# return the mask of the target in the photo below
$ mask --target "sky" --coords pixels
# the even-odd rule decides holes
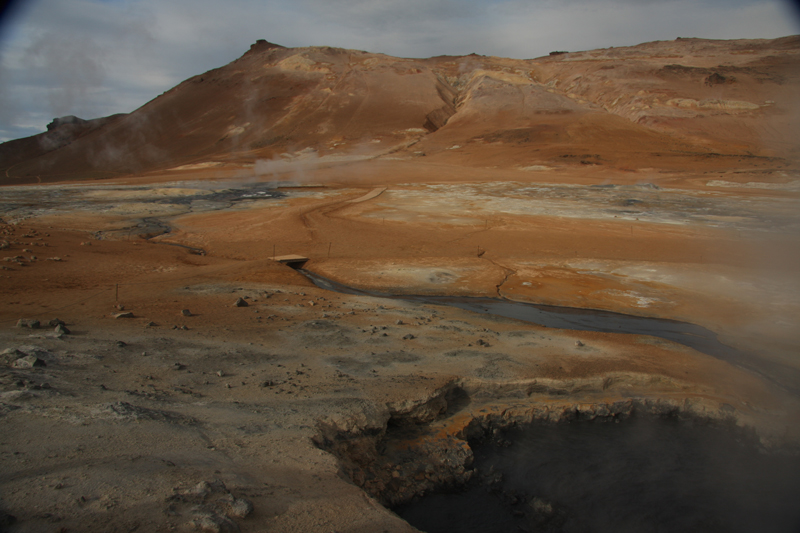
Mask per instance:
[[[55,117],[74,115],[87,119],[133,111],[185,79],[223,65],[242,55],[259,38],[289,47],[326,46],[363,50],[403,57],[476,54],[532,59],[556,50],[574,51],[633,45],[649,41],[691,37],[716,39],[773,38],[800,33],[800,8],[787,0],[200,0],[14,0],[0,15],[0,141],[29,136],[46,130],[46,125]]]

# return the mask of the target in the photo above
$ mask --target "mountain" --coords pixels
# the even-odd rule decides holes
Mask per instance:
[[[252,164],[260,160],[284,160],[311,154],[320,160],[343,161],[356,158],[407,159],[423,156],[447,164],[509,168],[544,166],[599,166],[618,169],[797,169],[800,158],[797,146],[800,82],[800,36],[769,40],[731,40],[680,39],[583,52],[553,52],[550,56],[526,60],[471,55],[412,59],[327,47],[286,48],[260,39],[241,57],[227,65],[190,78],[131,113],[87,122],[55,123],[48,133],[0,144],[0,184],[16,184],[132,175],[197,164]]]

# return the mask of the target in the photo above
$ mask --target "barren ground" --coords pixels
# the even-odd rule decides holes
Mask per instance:
[[[287,49],[261,40],[235,62],[187,80],[131,114],[75,124],[0,145],[0,529],[16,532],[205,531],[347,532],[414,531],[385,506],[470,477],[470,436],[518,423],[628,416],[632,413],[693,417],[748,428],[766,449],[800,444],[800,209],[797,115],[799,37],[765,40],[682,39],[524,60],[476,56],[407,59],[325,47]],[[302,274],[271,258],[293,254],[309,258],[304,268],[345,285],[377,293],[487,297],[682,321],[707,328],[742,357],[729,361],[659,337],[556,329],[419,301],[339,294],[316,287]]]
[[[164,175],[124,182],[11,188],[5,191],[4,257],[2,279],[1,338],[9,365],[23,353],[38,356],[47,367],[2,370],[2,488],[4,509],[18,518],[11,531],[148,531],[202,527],[225,529],[226,494],[251,501],[255,510],[246,518],[235,518],[242,531],[402,531],[412,529],[351,482],[353,473],[316,445],[330,435],[385,428],[387,418],[418,417],[417,410],[456,388],[469,398],[432,417],[448,434],[457,435],[465,420],[495,412],[550,408],[554,414],[629,401],[666,402],[683,411],[755,427],[766,444],[797,441],[798,398],[748,371],[670,341],[630,335],[554,330],[508,319],[489,318],[453,308],[324,291],[270,256],[294,253],[309,257],[308,269],[351,286],[393,293],[477,295],[676,319],[709,327],[725,344],[797,370],[798,322],[796,180],[767,180],[758,174],[705,177],[565,171],[509,172],[489,183],[480,176],[496,171],[444,168],[439,181],[429,179],[441,169],[395,163],[305,169],[302,188],[289,176],[243,178],[247,167],[231,173]],[[71,334],[14,327],[19,318],[62,319]],[[239,187],[235,200],[214,193]],[[113,318],[126,310],[133,318]],[[239,297],[250,305],[233,307]]]

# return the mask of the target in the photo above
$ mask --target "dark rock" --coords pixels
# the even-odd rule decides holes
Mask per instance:
[[[249,305],[247,301],[240,297],[241,298],[238,298],[234,304],[235,307],[248,307]]]
[[[49,327],[56,327],[60,325],[65,326],[66,324],[65,322],[57,318],[56,318],[49,321],[48,324]]]
[[[416,337],[412,334],[405,334],[407,335],[403,336],[403,340],[411,340],[415,338]]]
[[[115,319],[124,318],[134,318],[134,314],[132,312],[128,311],[127,312],[123,312],[113,315]]]
[[[15,524],[17,520],[16,517],[1,510],[0,511],[0,527],[6,527]]]
[[[181,312],[182,316],[190,317],[192,314],[190,310],[188,309],[183,309]]]
[[[730,76],[727,77],[715,72],[705,78],[704,83],[708,86],[712,86],[722,84],[730,84],[735,83],[736,79],[737,78]]]
[[[62,323],[55,326],[54,330],[56,334],[63,335],[68,335],[71,333],[69,329]]]
[[[226,516],[222,516],[210,510],[198,509],[195,512],[196,518],[189,523],[194,529],[206,533],[215,533],[236,532],[240,531],[239,526],[232,520]]]
[[[252,502],[244,498],[232,498],[231,502],[227,502],[224,506],[226,514],[230,517],[239,518],[244,518],[253,512],[254,508]]]
[[[18,328],[24,328],[37,329],[41,326],[39,320],[33,319],[18,319],[16,326]]]
[[[62,117],[54,118],[52,122],[47,125],[47,130],[51,131],[63,125],[70,124],[81,125],[86,123],[87,121],[72,115]]]
[[[28,355],[18,359],[13,363],[13,367],[23,369],[23,368],[44,367],[46,366],[46,363],[41,359],[33,355]]]
[[[128,344],[123,341],[117,341],[116,343],[117,347],[121,347],[120,348],[124,347],[128,346],[126,345]]]

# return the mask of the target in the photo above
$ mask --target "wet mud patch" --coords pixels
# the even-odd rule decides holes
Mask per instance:
[[[362,295],[420,303],[450,306],[480,314],[483,321],[505,322],[508,318],[551,328],[609,333],[620,333],[661,338],[684,345],[752,372],[793,394],[800,392],[800,371],[787,365],[775,363],[723,344],[714,332],[698,325],[667,319],[628,315],[607,311],[533,304],[496,298],[477,297],[393,295],[357,289],[327,279],[305,270],[300,271],[319,287],[346,294]]]
[[[388,351],[380,353],[371,352],[370,354],[359,357],[333,357],[328,359],[328,362],[338,369],[347,373],[360,374],[367,374],[379,367],[384,368],[390,367],[397,364],[408,364],[420,361],[422,357],[414,353],[400,350],[398,351]]]
[[[512,378],[522,366],[520,363],[514,361],[509,357],[496,355],[486,356],[485,363],[473,372],[477,377],[485,379],[505,379]]]

